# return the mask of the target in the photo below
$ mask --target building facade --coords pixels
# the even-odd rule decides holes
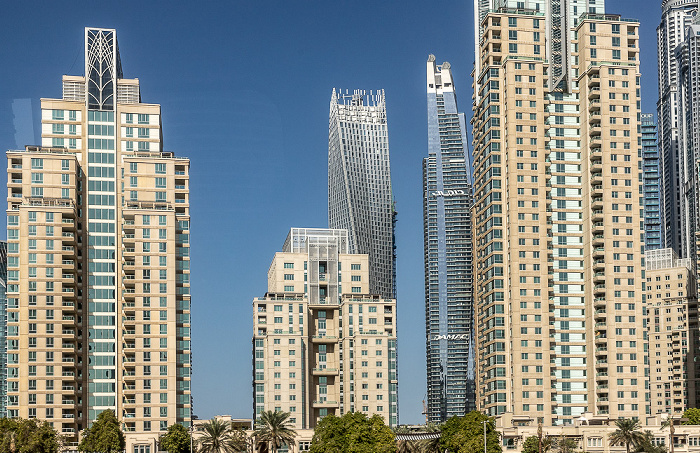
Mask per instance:
[[[659,173],[659,158],[657,144],[657,125],[653,114],[641,114],[641,134],[643,158],[644,207],[644,216],[645,250],[656,250],[662,247],[660,204],[660,195],[661,181]]]
[[[391,182],[385,96],[382,89],[375,93],[356,90],[352,93],[334,89],[330,101],[328,160],[328,208],[329,228],[349,230],[349,253],[368,254],[370,262],[369,291],[389,299],[396,298],[396,272],[395,223],[396,217]]]
[[[472,222],[471,215],[472,197],[471,172],[465,151],[467,140],[465,115],[458,111],[453,81],[449,62],[437,66],[434,55],[430,55],[427,64],[428,152],[428,157],[423,159],[423,199],[427,378],[427,416],[429,421],[440,423],[452,416],[462,416],[475,409],[474,378],[474,345],[472,293]]]
[[[160,106],[141,102],[139,80],[123,78],[115,30],[90,28],[85,29],[85,76],[63,76],[63,98],[41,100],[42,146],[7,152],[8,192],[7,376],[7,416],[47,420],[71,442],[104,410],[114,410],[128,435],[155,436],[174,423],[188,425],[191,417],[191,393],[189,249],[189,160],[163,151]]]
[[[276,253],[268,272],[268,291],[265,296],[253,300],[254,322],[253,350],[254,356],[253,384],[254,396],[254,419],[267,410],[283,411],[291,413],[290,421],[295,429],[313,429],[320,419],[329,414],[340,416],[348,412],[362,412],[370,416],[378,413],[391,427],[398,424],[398,399],[396,321],[396,301],[369,293],[370,265],[368,255],[349,253],[349,239],[347,230],[292,228],[281,252]]]
[[[482,23],[484,31],[479,56],[481,72],[475,76],[475,84],[482,92],[474,97],[474,145],[475,303],[477,334],[477,406],[489,415],[511,412],[517,415],[543,419],[543,424],[566,425],[586,412],[612,417],[640,417],[645,414],[645,335],[643,321],[643,205],[641,181],[641,139],[637,125],[640,112],[638,23],[613,15],[585,13],[571,21],[570,40],[570,71],[557,83],[552,85],[549,53],[560,52],[549,40],[547,11],[515,7],[516,2],[508,2],[506,7],[489,12]]]
[[[698,5],[697,0],[664,0],[662,4],[662,18],[657,30],[658,76],[659,98],[657,104],[658,136],[658,149],[660,161],[660,175],[662,180],[661,197],[663,247],[673,248],[681,258],[689,257],[695,242],[695,235],[687,236],[688,225],[683,225],[681,212],[690,200],[683,197],[682,176],[687,170],[682,170],[683,158],[678,143],[679,125],[683,123],[679,115],[678,98],[679,72],[676,49],[685,39],[687,29],[697,11]]]
[[[700,345],[698,341],[698,330],[697,283],[693,268],[693,261],[689,258],[679,259],[673,249],[667,248],[646,252],[646,276],[647,324],[649,333],[650,395],[651,414],[665,413],[680,417],[686,409],[697,407],[697,403],[700,399],[700,387],[697,380],[700,375],[700,364],[696,363],[695,358],[700,356]]]

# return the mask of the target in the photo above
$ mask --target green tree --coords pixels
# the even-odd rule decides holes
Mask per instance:
[[[700,425],[700,408],[688,408],[683,414],[683,418],[687,418],[689,420],[682,423],[685,425]]]
[[[160,449],[168,452],[169,453],[191,453],[190,446],[191,448],[191,436],[187,428],[186,428],[180,424],[174,424],[168,427],[167,433],[160,437]]]
[[[628,419],[619,419],[614,422],[618,429],[611,433],[608,437],[611,445],[620,445],[624,444],[626,447],[626,452],[630,453],[630,446],[638,446],[643,440],[643,435],[640,431],[640,423],[638,420]]]
[[[531,436],[526,438],[523,444],[521,451],[523,453],[539,453],[539,438],[536,436]]]
[[[232,429],[230,422],[217,419],[213,419],[202,425],[203,434],[198,441],[199,449],[199,453],[232,453],[246,450],[246,438],[244,433],[242,438],[237,430]]]
[[[125,438],[123,433],[120,428],[120,424],[112,410],[106,410],[101,412],[91,426],[83,431],[82,439],[78,447],[79,451],[94,453],[113,453],[122,452],[125,447]]]
[[[257,442],[265,442],[268,446],[268,451],[275,453],[278,448],[286,444],[292,447],[295,445],[296,432],[291,428],[289,420],[291,414],[287,412],[267,410],[262,412],[260,416],[256,421],[256,428],[254,433]]]
[[[331,415],[324,417],[316,427],[312,441],[310,453],[323,453],[327,452],[340,453],[396,453],[396,447],[395,434],[384,422],[383,418],[376,414],[369,418],[361,412],[345,413],[341,418]]]
[[[525,441],[522,448],[522,453],[539,453],[539,440],[538,436],[529,436]],[[542,436],[542,452],[545,453],[551,450],[554,442],[552,437],[546,436]]]
[[[449,419],[441,428],[442,435],[440,445],[442,452],[446,449],[453,453],[480,453],[484,451],[484,421],[486,421],[486,439],[487,453],[501,453],[502,449],[499,440],[499,433],[496,431],[494,421],[485,415],[477,411],[473,411],[462,417],[455,416]]]
[[[62,439],[48,423],[39,421],[35,419],[24,420],[20,419],[5,419],[0,419],[0,451],[11,453],[57,453],[61,447]]]

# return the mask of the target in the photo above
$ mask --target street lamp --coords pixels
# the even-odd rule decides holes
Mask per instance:
[[[487,453],[487,446],[486,429],[486,424],[488,421],[488,419],[482,422],[484,426],[484,453]]]

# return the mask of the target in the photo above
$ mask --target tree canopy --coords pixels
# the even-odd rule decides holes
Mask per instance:
[[[41,422],[35,419],[10,419],[4,418],[0,420],[0,451],[11,453],[57,453],[62,443],[62,439],[53,428],[46,422]]]
[[[179,424],[174,424],[168,427],[167,433],[160,437],[160,449],[168,452],[169,453],[191,453],[190,446],[191,448],[191,437],[187,428]]]
[[[82,439],[78,447],[79,451],[94,453],[113,453],[122,452],[125,447],[125,437],[121,430],[119,421],[112,410],[105,410],[99,414],[97,418],[90,427],[84,430]]]
[[[683,414],[683,418],[687,418],[689,420],[682,423],[685,425],[700,425],[700,408],[688,408]]]
[[[484,427],[483,422],[487,420],[486,427],[486,435],[487,453],[502,453],[502,448],[499,441],[499,434],[496,430],[493,420],[478,411],[473,411],[462,417],[453,416],[442,425],[441,430],[442,434],[440,444],[441,450],[447,449],[451,452],[456,453],[480,453],[484,451]]]
[[[522,453],[539,453],[539,438],[536,436],[531,436],[526,438],[521,449]]]
[[[323,418],[316,427],[312,441],[310,453],[323,453],[327,452],[342,453],[396,453],[395,435],[385,423],[382,417],[376,414],[369,418],[361,412],[351,412],[339,417],[329,415]]]

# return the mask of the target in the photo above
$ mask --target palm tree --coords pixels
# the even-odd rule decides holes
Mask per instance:
[[[562,436],[553,443],[553,445],[558,453],[572,453],[576,450],[578,446],[578,442],[574,439],[565,437]],[[543,442],[543,451],[547,451],[544,445],[544,439]],[[550,443],[549,448],[552,448],[552,443]]]
[[[644,436],[640,431],[640,424],[638,420],[628,419],[623,419],[615,420],[615,424],[618,429],[609,435],[609,440],[610,444],[624,444],[626,447],[626,452],[630,453],[630,445],[636,446],[644,441]]]
[[[260,416],[256,421],[256,428],[254,434],[258,442],[266,442],[268,445],[268,450],[272,453],[276,453],[277,449],[285,444],[293,447],[295,443],[296,432],[289,426],[289,421],[290,413],[286,412],[269,410],[262,412]]]
[[[416,441],[410,440],[397,440],[397,453],[417,453],[421,451],[417,449]],[[406,427],[396,427],[393,432],[397,435],[405,434],[409,434],[412,432]]]
[[[198,441],[200,453],[232,453],[244,451],[246,447],[245,437],[241,438],[240,433],[233,429],[229,421],[220,420],[215,418],[203,424],[201,429],[205,432]]]
[[[667,418],[663,421],[661,425],[661,429],[664,429],[668,427],[670,430],[670,449],[671,453],[674,453],[674,441],[675,425],[675,421],[671,415],[669,414]]]
[[[425,439],[419,442],[420,451],[424,453],[440,453],[440,437],[435,437],[437,438]],[[440,427],[434,423],[428,423],[425,430],[428,433],[440,433]]]

